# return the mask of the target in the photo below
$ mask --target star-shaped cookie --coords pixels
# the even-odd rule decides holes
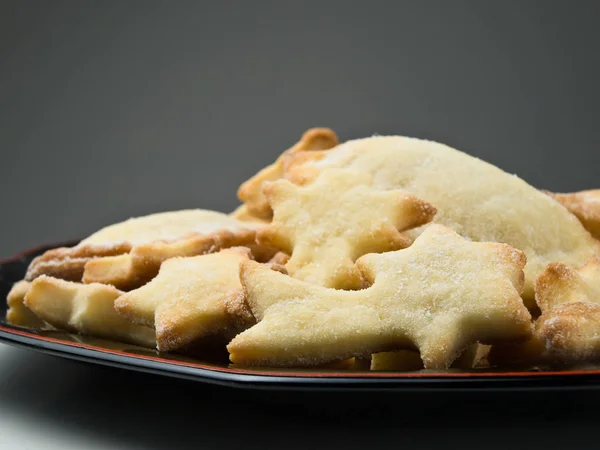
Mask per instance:
[[[117,314],[114,308],[114,301],[123,293],[114,287],[95,283],[87,285],[63,280],[43,275],[34,280],[25,294],[24,304],[43,321],[57,328],[95,337],[129,343],[151,348],[155,346],[154,331],[150,328],[133,324]]]
[[[357,291],[345,291],[326,288],[271,271],[249,260],[241,264],[240,275],[249,307],[258,323],[235,337],[228,346],[231,361],[235,364],[277,366],[306,366],[357,356],[367,356],[373,353],[402,349],[419,349],[425,368],[447,368],[467,345],[477,342],[485,344],[527,339],[531,334],[531,317],[520,296],[523,285],[525,260],[523,253],[505,244],[469,242],[444,226],[433,224],[407,249],[379,254],[370,254],[360,257],[356,264],[371,287]]]
[[[372,177],[368,173],[342,169],[333,169],[323,173],[315,182],[307,186],[297,186],[284,179],[267,184],[264,190],[268,201],[274,212],[273,223],[257,232],[257,242],[278,248],[291,255],[286,267],[290,275],[298,279],[323,286],[340,289],[358,289],[364,286],[359,270],[353,265],[357,258],[367,253],[389,251],[407,247],[411,242],[400,232],[429,222],[437,212],[433,206],[411,195],[399,190],[378,190],[370,187]]]
[[[551,263],[538,278],[535,285],[536,301],[542,314],[535,321],[533,338],[523,344],[493,346],[490,355],[490,362],[495,365],[529,366],[534,365],[559,365],[600,360],[600,260],[593,258],[579,268],[573,268],[561,263]]]
[[[537,278],[535,287],[536,295],[536,301],[542,313],[546,313],[559,306],[567,303],[584,302],[594,303],[600,305],[600,260],[593,258],[579,268],[573,268],[561,263],[555,263],[549,264],[545,271]]]
[[[239,278],[239,263],[250,259],[251,255],[248,248],[235,247],[218,252],[194,257],[172,258],[163,263],[157,276],[151,281],[142,287],[122,295],[115,303],[116,310],[131,321],[156,328],[157,348],[162,351],[173,351],[204,337],[220,334],[227,340],[234,336],[238,329],[239,320],[228,313],[225,302],[228,297],[237,295],[241,289]]]
[[[545,359],[557,362],[588,361],[600,359],[600,262],[597,258],[593,258],[580,268],[574,269],[559,263],[550,264],[544,273],[542,273],[536,282],[536,300],[542,312],[536,323],[535,332],[536,338],[544,344]]]
[[[333,130],[326,128],[313,128],[306,131],[295,145],[286,150],[274,163],[264,168],[255,175],[240,186],[237,193],[239,199],[243,202],[245,207],[237,210],[236,216],[247,218],[253,216],[257,218],[270,219],[272,215],[271,209],[264,196],[262,188],[264,183],[282,178],[283,174],[283,164],[287,155],[304,151],[309,151],[326,150],[336,146],[338,143],[338,138]]]

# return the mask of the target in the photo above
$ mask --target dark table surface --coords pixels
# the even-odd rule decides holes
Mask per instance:
[[[460,444],[461,448],[512,448],[517,445],[538,448],[576,447],[592,441],[596,433],[595,425],[600,417],[597,406],[600,395],[599,391],[489,394],[479,393],[377,395],[369,394],[312,394],[238,390],[74,362],[1,345],[0,350],[0,448],[13,448],[8,444],[27,443],[26,448],[81,448],[82,442],[90,448],[162,449],[167,448],[315,448],[343,446],[348,449],[372,447],[383,448],[413,447],[426,448]]]
[[[358,393],[316,394],[240,390],[81,363],[0,345],[0,448],[14,448],[19,442],[29,449],[123,448],[128,449],[202,448],[357,448],[437,448],[447,446],[466,448],[579,448],[594,441],[597,432],[599,391],[551,392],[476,393],[375,395]]]

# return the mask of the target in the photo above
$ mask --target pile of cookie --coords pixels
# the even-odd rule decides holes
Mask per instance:
[[[326,127],[307,130],[301,140],[237,189],[242,205],[230,214],[204,210],[182,210],[135,218],[103,228],[73,247],[53,249],[32,260],[24,280],[15,284],[8,297],[8,322],[30,328],[52,328],[156,349],[160,352],[185,352],[192,348],[225,348],[233,365],[255,367],[313,367],[330,364],[386,370],[562,365],[600,360],[600,190],[561,195],[542,191],[492,165],[440,143],[399,136],[378,136],[339,143],[336,134]]]

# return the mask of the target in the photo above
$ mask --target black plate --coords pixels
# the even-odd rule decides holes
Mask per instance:
[[[439,372],[429,371],[404,372],[400,373],[331,369],[295,369],[291,370],[273,369],[243,369],[231,367],[226,360],[202,360],[174,354],[162,354],[146,349],[121,343],[75,335],[59,331],[39,331],[14,326],[6,322],[5,318],[7,306],[5,301],[0,301],[0,341],[12,345],[72,359],[128,369],[235,387],[273,389],[318,390],[351,390],[438,391],[491,390],[586,389],[600,387],[600,370],[596,368],[555,371],[500,371],[495,369]],[[74,241],[60,244],[36,248],[0,262],[0,295],[4,300],[13,283],[23,278],[27,267],[32,258],[50,248],[73,245]]]

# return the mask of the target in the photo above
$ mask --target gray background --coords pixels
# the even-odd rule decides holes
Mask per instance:
[[[598,186],[600,127],[596,125],[600,107],[599,1],[365,1],[361,2],[221,1],[16,1],[0,1],[0,181],[3,195],[0,257],[32,245],[83,236],[110,222],[161,210],[198,207],[229,211],[237,205],[235,194],[238,184],[272,160],[311,126],[332,126],[343,140],[379,133],[401,134],[439,140],[492,162],[539,187],[565,191]]]
[[[404,1],[322,2],[256,1],[252,2],[44,1],[0,1],[0,184],[3,200],[0,257],[32,245],[86,235],[106,223],[160,210],[199,207],[228,211],[236,207],[236,185],[271,161],[309,126],[333,127],[343,140],[378,133],[404,134],[442,141],[492,162],[540,187],[566,191],[598,186],[600,78],[598,1]],[[184,448],[222,448],[244,445],[248,448],[314,447],[349,448],[416,446],[423,448],[457,443],[464,448],[527,446],[579,446],[596,435],[598,394],[532,397],[528,394],[482,398],[397,397],[390,413],[372,417],[349,412],[325,418],[284,403],[274,407],[267,402],[274,394],[259,393],[251,399],[235,391],[76,363],[0,346],[0,448]],[[335,404],[338,400],[322,397],[315,404]],[[457,403],[468,413],[456,415]]]

